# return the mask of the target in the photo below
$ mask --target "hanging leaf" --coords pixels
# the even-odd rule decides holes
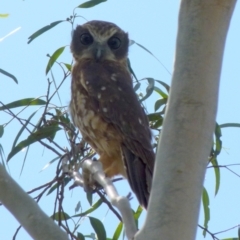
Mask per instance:
[[[26,128],[26,127],[32,118],[36,113],[38,111],[36,111],[32,113],[24,124],[21,128],[16,137],[13,143],[12,148],[12,149],[15,148],[16,145],[18,140],[22,133]]]
[[[22,141],[16,146],[12,149],[8,156],[7,161],[9,161],[13,156],[24,148],[28,146],[29,146],[37,141],[46,138],[54,136],[52,135],[54,134],[61,129],[60,127],[56,126],[47,126],[42,128],[41,128],[35,132],[30,135],[27,139]]]
[[[141,85],[141,83],[139,81],[133,88],[135,92],[138,90]]]
[[[62,183],[63,182],[58,182],[52,186],[46,195],[49,195],[50,194],[59,187]],[[67,184],[73,179],[66,177],[63,179],[64,187],[68,185]]]
[[[85,240],[85,238],[83,234],[79,232],[77,234],[77,238],[80,240]]]
[[[104,226],[101,221],[96,218],[90,217],[89,218],[90,222],[97,236],[98,240],[106,240],[106,232]]]
[[[155,82],[153,78],[146,78],[149,84],[147,88],[146,89],[146,95],[142,98],[140,99],[140,103],[141,102],[148,98],[152,93],[154,89],[154,86]]]
[[[228,123],[224,124],[220,124],[219,126],[220,128],[233,127],[240,127],[240,124],[238,123]]]
[[[18,100],[5,105],[1,107],[0,106],[0,111],[3,110],[19,107],[34,105],[45,105],[47,102],[41,99],[31,98],[26,98],[24,99]]]
[[[63,63],[68,70],[69,71],[71,72],[72,66],[71,64]]]
[[[167,100],[168,99],[163,98],[158,100],[155,102],[155,105],[154,107],[155,113],[162,105],[166,104]]]
[[[64,212],[59,212],[61,213],[57,212],[51,216],[52,219],[56,221],[63,220],[61,221],[67,220],[72,218],[68,215],[68,214]]]
[[[154,121],[160,120],[163,119],[161,115],[161,113],[157,112],[156,113],[148,114],[148,116],[149,122]]]
[[[5,168],[5,163],[4,159],[5,157],[3,148],[1,144],[0,145],[0,155],[2,162],[2,164]]]
[[[154,79],[156,80],[155,81],[162,85],[167,91],[168,93],[170,90],[170,86],[164,82],[159,80]]]
[[[215,132],[215,152],[214,150],[215,157],[220,154],[222,147],[222,142],[220,138],[221,138],[222,134],[221,135],[221,130],[220,126],[216,123]]]
[[[135,44],[146,51],[147,52],[155,58],[167,72],[171,75],[171,73],[169,71],[162,63],[154,54],[145,47],[142,45],[138,43],[133,40],[131,40],[131,44]]]
[[[131,74],[132,74],[136,81],[138,81],[138,80],[131,66],[131,63],[129,57],[127,60],[128,68]]]
[[[120,236],[123,229],[123,224],[124,223],[120,222],[117,227],[112,238],[112,240],[118,240]]]
[[[46,164],[40,171],[41,172],[45,170],[47,168],[54,162],[59,159],[60,159],[60,156],[59,156],[57,157],[56,157]]]
[[[46,70],[46,75],[47,75],[49,71],[52,67],[53,65],[56,61],[60,55],[61,55],[65,48],[65,47],[66,46],[62,47],[56,50],[50,58],[47,65]]]
[[[86,211],[79,214],[74,215],[73,217],[80,217],[85,216],[96,210],[99,206],[100,207],[103,202],[102,199],[100,199],[93,205],[91,205],[93,206]]]
[[[95,6],[103,2],[105,2],[108,0],[91,0],[89,1],[88,1],[78,6],[77,8],[90,8]]]
[[[0,14],[0,18],[7,18],[9,15],[10,14]]]
[[[57,21],[53,22],[50,24],[40,29],[34,33],[28,38],[29,40],[27,43],[29,44],[31,42],[40,35],[54,27],[60,23],[64,21],[65,20],[59,20],[61,21]]]
[[[212,166],[214,167],[215,177],[216,182],[215,189],[215,196],[217,195],[220,185],[220,169],[218,165],[218,163],[215,157],[212,159],[211,160]]]
[[[1,73],[7,76],[8,77],[12,78],[18,85],[18,81],[15,76],[6,71],[2,69],[0,69],[0,73]]]
[[[4,132],[4,126],[2,125],[0,125],[0,138],[3,136]]]
[[[161,88],[155,87],[154,86],[154,91],[158,93],[161,97],[167,99],[168,97],[169,96],[160,89]]]
[[[204,210],[204,226],[207,230],[208,226],[208,223],[210,219],[210,214],[209,201],[209,197],[207,192],[205,188],[203,188],[202,199],[203,206]],[[203,232],[204,238],[206,235],[206,230],[204,230]]]

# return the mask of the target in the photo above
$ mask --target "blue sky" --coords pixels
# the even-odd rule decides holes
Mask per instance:
[[[10,79],[0,74],[0,100],[7,103],[23,98],[43,96],[46,92],[48,76],[45,75],[45,69],[48,61],[47,54],[51,54],[60,47],[67,46],[60,60],[70,63],[72,58],[68,46],[71,40],[71,27],[69,23],[62,23],[27,45],[28,37],[37,30],[57,20],[64,20],[72,14],[74,8],[85,1],[67,1],[16,1],[10,0],[2,3],[0,13],[10,13],[9,17],[5,19],[0,19],[0,39],[15,29],[20,28],[17,32],[0,42],[0,68],[12,73],[19,81],[18,86]],[[77,9],[76,12],[88,20],[102,20],[114,22],[129,33],[129,37],[147,48],[160,60],[164,67],[150,55],[140,48],[134,45],[130,49],[129,56],[134,70],[138,78],[151,77],[158,79],[170,84],[171,76],[165,68],[172,73],[173,67],[179,5],[179,1],[164,1],[110,0],[90,9]],[[239,46],[240,38],[239,30],[240,18],[240,8],[237,4],[232,20],[226,44],[221,79],[217,120],[219,124],[231,122],[240,123],[239,104],[239,93],[240,85],[239,76],[240,50]],[[238,225],[240,213],[239,204],[240,195],[239,190],[240,178],[223,167],[221,173],[221,183],[218,195],[214,198],[214,191],[215,183],[213,169],[207,170],[205,185],[210,197],[211,219],[209,225],[209,231],[218,232]],[[45,150],[37,144],[30,148],[27,160],[22,175],[20,174],[25,152],[21,152],[8,162],[11,176],[27,191],[52,179],[56,164],[41,172],[40,171],[47,163],[53,159],[54,155]],[[240,163],[239,140],[240,129],[235,128],[227,128],[222,130],[223,150],[218,160],[221,165]],[[0,206],[0,239],[11,239],[18,225],[15,219],[4,208]],[[66,202],[65,207],[68,214],[74,214],[75,205],[80,199],[84,210],[89,207],[82,189],[76,189],[72,191],[65,190]],[[4,136],[0,140],[6,155],[10,152],[13,141],[21,126],[17,122],[13,122],[5,128]],[[108,237],[111,237],[118,223],[116,219],[105,207],[92,216],[98,217],[106,227]],[[68,106],[70,98],[70,77],[64,84],[60,91],[62,106]],[[40,205],[50,216],[54,201],[54,195],[43,198]],[[84,235],[94,231],[89,227],[89,222],[86,218],[79,229]],[[237,228],[218,236],[220,239],[228,237],[237,237]],[[126,195],[130,190],[126,183],[122,183],[117,186],[120,193]],[[146,104],[151,113],[153,109],[153,103],[158,99],[155,94]],[[52,70],[57,81],[61,81],[61,73],[55,65]],[[0,111],[0,124],[7,122],[10,118]],[[17,239],[31,239],[22,229]],[[35,108],[29,108],[23,116],[28,117]],[[232,170],[240,174],[240,166],[233,166]],[[82,18],[78,18],[76,23],[81,24],[86,21]],[[203,215],[201,210],[199,224],[203,225]],[[137,209],[137,203],[134,199],[132,203],[133,209]],[[204,239],[200,230],[196,239]],[[58,98],[54,98],[55,103],[59,104]],[[205,239],[212,239],[208,234]],[[28,135],[24,134],[22,140]],[[140,90],[145,91],[144,87]]]

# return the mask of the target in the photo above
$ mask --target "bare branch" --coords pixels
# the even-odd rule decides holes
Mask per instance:
[[[0,163],[0,200],[3,204],[15,217],[25,229],[29,233],[33,239],[40,240],[47,240],[51,239],[66,240],[68,239],[66,233],[63,232],[39,207],[37,203],[21,189],[17,183],[10,177],[2,165]]]

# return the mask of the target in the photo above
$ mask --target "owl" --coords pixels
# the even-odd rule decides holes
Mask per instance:
[[[127,179],[131,188],[136,195],[141,205],[147,208],[151,187],[155,155],[152,149],[151,140],[151,133],[146,115],[138,100],[133,88],[132,78],[127,64],[129,40],[128,35],[116,25],[112,23],[103,21],[90,21],[82,25],[77,26],[72,35],[71,50],[75,61],[72,72],[70,111],[74,124],[78,127],[85,141],[89,143],[98,154],[106,176],[111,178],[117,175],[121,175]]]

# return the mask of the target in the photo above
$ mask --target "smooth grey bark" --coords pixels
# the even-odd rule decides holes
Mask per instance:
[[[38,240],[47,240],[51,239],[64,240],[68,240],[67,234],[60,229],[54,222],[54,221],[47,216],[39,207],[37,203],[9,176],[4,167],[0,163],[0,201],[14,216],[25,229],[29,233],[33,239]]]
[[[236,1],[232,0],[182,0],[180,9],[175,62],[171,90],[158,148],[151,195],[150,202],[145,223],[142,229],[136,234],[135,239],[139,240],[172,239],[178,239],[191,240],[195,238],[201,197],[205,172],[212,143],[217,107],[219,82],[225,42],[230,21]]]

